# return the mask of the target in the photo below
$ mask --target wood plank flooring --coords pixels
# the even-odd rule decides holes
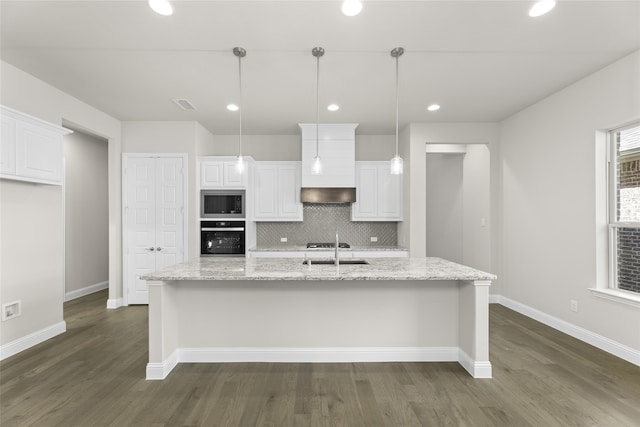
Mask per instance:
[[[474,380],[456,363],[248,364],[181,364],[163,381],[144,380],[147,357],[147,306],[135,306],[106,311],[106,290],[65,304],[65,316],[68,332],[0,363],[0,423],[1,427],[24,426],[150,426],[343,426],[347,427],[370,426],[640,426],[640,368],[590,346],[498,305],[490,305],[490,357],[495,378]]]

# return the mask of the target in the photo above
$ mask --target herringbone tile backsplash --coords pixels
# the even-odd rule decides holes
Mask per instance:
[[[337,229],[341,242],[345,242],[353,246],[397,246],[397,222],[351,222],[351,205],[317,204],[305,204],[303,208],[304,222],[257,222],[257,247],[273,247],[299,245],[303,245],[309,242],[334,242]],[[281,237],[286,237],[288,241],[284,243],[279,242]],[[377,237],[378,241],[374,243],[370,241],[370,237]]]

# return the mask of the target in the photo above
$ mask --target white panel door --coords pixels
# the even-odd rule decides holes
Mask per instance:
[[[142,275],[155,271],[156,267],[155,246],[156,241],[155,174],[155,158],[129,158],[124,169],[124,177],[126,198],[125,203],[125,237],[124,242],[127,261],[126,279],[127,300],[129,304],[148,304],[148,290],[146,282],[138,278]]]
[[[125,282],[126,304],[148,304],[148,288],[146,282],[140,276],[180,262],[184,260],[185,228],[184,208],[185,204],[184,181],[184,159],[171,157],[132,157],[125,157],[125,164],[123,168],[125,226],[124,230]]]
[[[184,238],[184,227],[185,223],[184,212],[184,194],[183,158],[156,158],[156,266],[157,270],[184,261],[184,251],[182,245]]]

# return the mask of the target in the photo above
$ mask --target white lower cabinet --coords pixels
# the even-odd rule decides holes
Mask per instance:
[[[356,165],[356,201],[352,206],[352,221],[402,221],[402,175],[391,175],[389,162],[383,161],[358,161]]]
[[[300,202],[301,172],[300,162],[255,162],[253,170],[253,186],[252,190],[254,196],[253,217],[256,222],[287,221],[303,221],[302,203]]]
[[[1,107],[0,174],[1,178],[62,186],[63,180],[63,136],[72,131],[24,114],[6,107]]]

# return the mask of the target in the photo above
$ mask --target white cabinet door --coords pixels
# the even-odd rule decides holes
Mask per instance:
[[[246,185],[244,179],[247,173],[238,173],[237,162],[233,161],[225,161],[223,164],[223,186],[228,187],[245,187]]]
[[[0,173],[4,173],[13,175],[16,173],[15,156],[15,149],[16,145],[15,130],[16,120],[5,115],[1,115],[0,130]]]
[[[278,200],[279,214],[280,218],[290,221],[303,221],[303,207],[300,200],[301,184],[301,168],[299,162],[293,162],[292,164],[280,166],[278,170]]]
[[[397,221],[402,220],[402,175],[392,175],[390,172],[390,166],[387,164],[378,168],[378,217]]]
[[[246,188],[246,177],[248,173],[249,166],[247,164],[244,173],[239,173],[237,169],[237,163],[232,157],[217,158],[211,157],[200,159],[200,188]],[[247,163],[252,160],[247,156]]]
[[[376,218],[378,211],[378,166],[374,165],[366,165],[358,164],[356,167],[356,201],[352,206],[352,216],[355,218]]]
[[[223,177],[224,173],[223,168],[223,162],[219,161],[202,161],[200,165],[200,172],[201,180],[200,184],[202,188],[213,187],[223,187]]]
[[[38,126],[27,123],[16,123],[16,174],[24,177],[53,182],[62,183],[62,166],[63,152],[62,139],[60,135]]]
[[[389,162],[356,162],[356,201],[352,207],[352,221],[402,221],[402,175],[392,175],[390,171]]]
[[[124,223],[123,232],[126,304],[148,304],[148,288],[146,282],[140,276],[183,261],[186,245],[185,238],[186,234],[184,212],[185,200],[184,183],[185,177],[184,168],[186,161],[181,157],[146,157],[125,155],[123,170]]]
[[[253,191],[254,197],[254,220],[259,221],[302,221],[303,217],[302,204],[300,200],[300,162],[255,162]]]
[[[257,220],[266,220],[276,218],[278,214],[277,200],[278,196],[278,171],[276,165],[266,164],[258,164],[263,162],[257,162],[254,168],[254,184],[253,188],[254,198],[254,218]]]

